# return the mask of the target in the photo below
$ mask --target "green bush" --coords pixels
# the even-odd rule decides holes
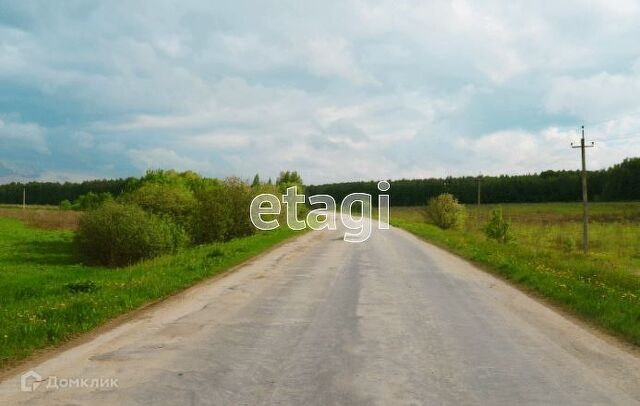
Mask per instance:
[[[510,223],[503,218],[502,209],[499,207],[491,211],[491,218],[489,222],[485,228],[485,233],[488,238],[494,239],[502,243],[505,243],[512,239],[510,232]]]
[[[174,252],[179,248],[187,243],[188,239],[182,228],[166,220],[145,211],[138,206],[107,202],[95,210],[90,211],[81,218],[75,241],[80,253],[92,262],[109,266],[121,266],[128,265],[143,259]]]
[[[224,192],[224,187],[221,185],[210,185],[209,187],[199,190],[195,193],[196,199],[196,203],[189,229],[191,235],[194,242],[199,244],[217,241],[224,241],[228,232],[232,225],[231,214],[231,206],[228,198]]]
[[[227,235],[227,239],[243,237],[251,235],[255,233],[255,228],[251,221],[249,213],[251,202],[254,196],[254,192],[251,187],[238,178],[227,178],[224,182],[225,193],[228,197],[231,205],[232,218],[231,227]]]
[[[224,241],[253,234],[255,230],[249,216],[249,207],[255,192],[250,186],[236,178],[230,178],[221,183],[213,184],[196,191],[196,205],[191,221],[190,232],[195,243],[206,243],[218,241]]]
[[[146,211],[168,219],[185,227],[195,207],[196,201],[193,192],[185,186],[180,184],[147,183],[129,193],[123,195],[122,200],[124,202],[136,204]]]
[[[67,199],[64,200],[59,203],[59,208],[62,210],[71,210],[73,207],[71,202]]]
[[[445,193],[430,199],[427,205],[427,214],[434,224],[443,229],[456,228],[461,228],[464,224],[466,217],[466,210],[464,206],[458,203],[458,200],[453,195]]]
[[[90,192],[86,193],[86,194],[79,196],[76,200],[72,205],[71,208],[75,210],[80,210],[84,211],[97,209],[99,207],[105,202],[114,200],[111,194],[107,192],[98,193]]]

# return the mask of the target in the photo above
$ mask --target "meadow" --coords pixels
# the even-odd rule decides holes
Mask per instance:
[[[160,256],[130,266],[113,268],[85,265],[77,254],[73,240],[81,212],[59,210],[54,207],[19,208],[0,206],[0,368],[11,366],[40,350],[56,346],[125,313],[178,292],[206,278],[220,273],[297,234],[285,227],[223,242],[214,242],[182,249],[177,254]],[[577,203],[555,203],[551,204],[500,204],[506,218],[511,221],[512,240],[504,245],[484,236],[483,228],[496,205],[467,206],[468,215],[463,230],[442,230],[430,223],[423,207],[391,207],[391,222],[429,241],[444,247],[511,281],[527,291],[544,298],[591,323],[640,346],[640,203],[596,203],[591,205],[591,252],[587,257],[581,253],[581,205]]]
[[[585,256],[582,252],[582,206],[578,203],[543,203],[535,204],[475,205],[467,206],[467,218],[463,228],[443,230],[430,223],[424,207],[391,207],[391,223],[445,248],[516,284],[533,294],[544,298],[599,328],[623,338],[633,344],[640,345],[640,203],[595,203],[590,205],[590,253]],[[483,230],[488,221],[491,210],[499,206],[503,209],[504,216],[510,223],[511,241],[505,244],[487,238]]]
[[[0,217],[5,218],[12,218],[21,220],[26,224],[32,227],[47,229],[61,229],[73,231],[77,230],[79,225],[79,221],[81,213],[74,211],[60,211],[57,206],[30,206],[24,209],[18,205],[0,205]]]
[[[79,260],[73,245],[73,232],[67,229],[52,229],[51,220],[27,224],[19,216],[38,218],[36,214],[24,213],[22,209],[4,208],[0,213],[0,241],[0,368],[8,367],[40,350],[57,345],[92,329],[117,316],[171,295],[204,279],[223,272],[296,234],[285,227],[271,232],[263,232],[225,242],[212,243],[186,248],[174,255],[167,255],[147,260],[128,267],[110,268],[84,265]],[[50,217],[79,215],[73,212],[50,210]]]

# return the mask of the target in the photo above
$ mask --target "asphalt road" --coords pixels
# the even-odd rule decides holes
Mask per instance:
[[[188,405],[193,404],[238,405],[272,404],[285,405],[447,405],[509,405],[640,404],[640,359],[608,339],[603,338],[461,260],[402,231],[393,229],[375,232],[365,244],[349,244],[341,240],[341,232],[314,232],[281,246],[226,277],[200,285],[79,346],[60,353],[32,369],[43,377],[55,376],[59,384],[73,378],[117,379],[117,388],[46,388],[45,381],[32,393],[20,391],[19,376],[0,383],[0,404],[51,405],[85,404],[110,405]]]

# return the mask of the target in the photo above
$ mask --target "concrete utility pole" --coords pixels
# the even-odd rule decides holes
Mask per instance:
[[[22,206],[24,210],[26,207],[26,187],[23,187],[23,193]]]
[[[581,127],[582,131],[582,135],[580,145],[571,144],[572,148],[581,148],[582,174],[582,188],[583,210],[583,250],[585,254],[588,254],[589,249],[588,230],[588,202],[587,183],[586,160],[586,148],[594,147],[594,142],[591,142],[589,146],[585,144],[584,125]]]

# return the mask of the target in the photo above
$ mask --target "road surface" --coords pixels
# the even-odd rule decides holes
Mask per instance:
[[[309,233],[251,262],[224,278],[204,283],[79,346],[60,353],[31,369],[44,378],[55,375],[58,389],[44,382],[33,392],[20,392],[19,376],[0,384],[0,404],[51,405],[85,404],[100,405],[267,405],[509,405],[640,404],[640,359],[469,264],[398,229],[376,231],[366,244],[344,243],[341,231]],[[117,387],[60,387],[72,379],[117,379]]]

